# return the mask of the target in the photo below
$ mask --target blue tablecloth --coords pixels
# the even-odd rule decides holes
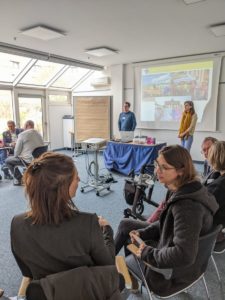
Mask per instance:
[[[110,170],[114,170],[119,172],[127,176],[133,169],[136,175],[138,174],[143,164],[150,164],[158,157],[158,152],[162,147],[166,145],[166,143],[162,143],[155,145],[146,145],[127,143],[120,143],[111,141],[107,143],[107,146],[104,152],[104,159],[106,168]]]

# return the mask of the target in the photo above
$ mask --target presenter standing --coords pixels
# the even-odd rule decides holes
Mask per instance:
[[[123,106],[124,108],[123,112],[121,112],[119,116],[118,125],[119,131],[134,131],[136,127],[137,123],[136,122],[136,118],[134,113],[130,111],[130,103],[126,101]]]
[[[184,112],[183,112],[180,124],[179,133],[178,137],[181,139],[181,146],[185,148],[190,152],[191,147],[193,142],[193,135],[195,130],[197,119],[197,114],[195,113],[194,104],[192,101],[185,101],[184,104]]]

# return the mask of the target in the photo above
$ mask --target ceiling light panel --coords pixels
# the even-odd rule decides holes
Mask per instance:
[[[219,25],[215,25],[210,27],[210,29],[212,32],[216,37],[225,36],[225,24],[221,24]]]
[[[206,0],[183,0],[185,4],[190,5],[188,4],[193,4],[198,2],[202,2]]]
[[[46,41],[59,38],[64,36],[66,35],[54,29],[49,28],[44,26],[37,26],[35,27],[34,27],[21,31],[21,34],[38,39],[40,39]]]
[[[118,52],[119,51],[106,47],[100,47],[98,48],[94,48],[85,50],[85,53],[95,56],[100,57],[111,55],[117,54]]]

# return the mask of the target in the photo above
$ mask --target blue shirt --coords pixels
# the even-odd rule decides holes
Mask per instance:
[[[120,113],[119,117],[118,124],[119,131],[134,131],[136,127],[137,123],[136,122],[135,114],[133,112],[129,111],[130,112],[124,112]]]

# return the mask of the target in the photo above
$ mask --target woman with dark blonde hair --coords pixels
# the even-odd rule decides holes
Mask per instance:
[[[178,137],[181,139],[181,146],[185,148],[190,152],[191,147],[193,142],[193,137],[197,121],[197,115],[194,108],[194,105],[193,101],[185,101],[184,104],[184,111],[181,118],[180,124]]]
[[[222,224],[225,229],[225,141],[217,141],[210,147],[208,157],[208,161],[213,170],[219,172],[220,176],[207,185],[208,191],[214,195],[219,205],[219,208],[217,212],[214,217],[214,223],[217,224]],[[224,238],[225,240],[225,238],[224,234],[220,236]]]
[[[134,240],[133,236],[138,235],[144,241],[152,241],[148,243],[143,242],[138,249],[137,255],[143,260],[158,268],[173,268],[173,278],[167,280],[161,275],[147,268],[144,270],[146,279],[152,291],[161,296],[165,296],[170,295],[178,290],[186,287],[197,278],[201,272],[201,267],[196,259],[197,255],[199,237],[205,235],[212,229],[213,223],[213,216],[218,208],[216,201],[213,195],[209,194],[206,187],[201,184],[197,178],[195,169],[189,152],[184,148],[178,145],[164,147],[159,153],[159,155],[155,162],[156,172],[159,182],[165,185],[168,190],[164,207],[161,213],[159,220],[142,229],[130,232],[131,239]],[[134,262],[134,272],[136,272],[135,267]]]
[[[25,213],[15,216],[12,221],[11,228],[11,239],[12,251],[18,264],[23,276],[37,280],[42,279],[51,274],[56,274],[63,271],[69,271],[78,267],[87,266],[87,267],[113,265],[115,264],[113,233],[111,228],[106,220],[93,214],[78,211],[72,200],[76,193],[79,181],[80,180],[72,159],[64,155],[51,152],[47,152],[31,163],[28,167],[24,175],[25,190],[29,203],[30,209]],[[107,283],[108,287],[106,292],[108,295],[111,288],[115,290],[118,284],[117,274],[111,274],[110,278],[115,280],[110,282],[111,286]],[[79,278],[74,278],[71,288],[71,293],[76,284]],[[106,298],[102,293],[102,300]],[[82,291],[86,295],[87,291]],[[105,274],[106,278],[109,276]]]

